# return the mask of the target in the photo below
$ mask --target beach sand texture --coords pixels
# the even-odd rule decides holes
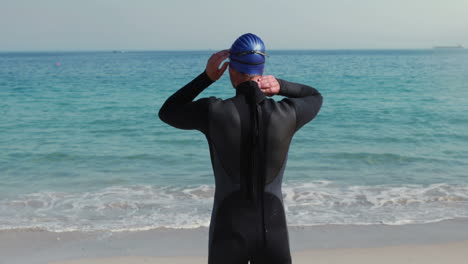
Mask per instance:
[[[450,264],[465,263],[468,258],[468,221],[463,219],[426,224],[398,225],[332,225],[289,228],[290,241],[294,263],[308,263],[331,264],[337,263],[384,264],[416,263],[427,264]],[[173,263],[177,264],[188,263],[207,263],[208,228],[186,229],[158,229],[142,231],[122,232],[65,232],[59,233],[36,230],[12,230],[0,232],[0,263],[41,264],[50,263],[54,264],[147,263]]]
[[[408,263],[421,264],[466,263],[468,256],[468,241],[465,242],[440,244],[436,245],[417,245],[395,246],[376,248],[327,249],[293,252],[293,263],[300,264],[309,264],[313,263],[322,264],[340,264],[344,263],[353,264],[373,264],[377,263],[384,264]],[[134,264],[153,263],[194,264],[202,264],[207,263],[206,257],[133,257],[116,257],[96,259],[86,259],[55,262],[50,264],[121,264],[136,263]]]

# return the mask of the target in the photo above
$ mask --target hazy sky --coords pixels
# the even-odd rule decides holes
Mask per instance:
[[[430,48],[435,45],[451,45],[460,44],[468,46],[468,0],[284,0],[278,1],[252,0],[103,0],[0,0],[0,51],[29,50],[199,50],[228,48],[239,35],[249,32],[255,33],[265,40],[268,49],[334,49],[385,48]]]

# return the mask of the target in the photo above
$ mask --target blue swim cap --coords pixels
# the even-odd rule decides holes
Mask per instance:
[[[232,45],[230,51],[230,67],[239,72],[247,74],[258,75],[262,75],[264,70],[265,58],[265,46],[262,40],[257,36],[251,33],[247,33],[239,37]]]

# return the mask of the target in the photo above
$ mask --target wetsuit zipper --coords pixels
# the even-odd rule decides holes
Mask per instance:
[[[261,219],[261,226],[262,246],[265,246],[266,242],[266,229],[265,225],[264,206],[265,170],[262,165],[265,163],[264,158],[264,147],[263,142],[264,142],[260,136],[263,131],[261,125],[262,123],[259,117],[261,116],[261,107],[258,105],[256,105],[256,130],[257,152],[257,163],[258,165],[257,169],[258,176],[258,182],[257,186],[258,190],[258,195],[260,207]]]

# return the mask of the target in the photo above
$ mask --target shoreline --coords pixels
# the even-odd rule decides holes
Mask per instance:
[[[202,263],[206,262],[208,247],[208,228],[198,228],[189,230],[177,229],[157,229],[145,231],[101,232],[69,232],[57,233],[45,231],[29,230],[6,230],[0,231],[0,264],[7,263],[25,263],[29,264],[56,263],[92,263],[123,263]],[[353,256],[359,259],[363,257],[388,253],[390,259],[407,255],[414,249],[414,258],[424,257],[429,254],[422,253],[443,250],[442,255],[454,251],[456,255],[460,254],[468,257],[467,253],[459,248],[468,248],[468,219],[456,219],[427,224],[412,224],[395,226],[391,225],[330,225],[303,227],[289,227],[290,246],[294,258],[299,264],[308,259],[322,258],[327,263],[337,256]]]

